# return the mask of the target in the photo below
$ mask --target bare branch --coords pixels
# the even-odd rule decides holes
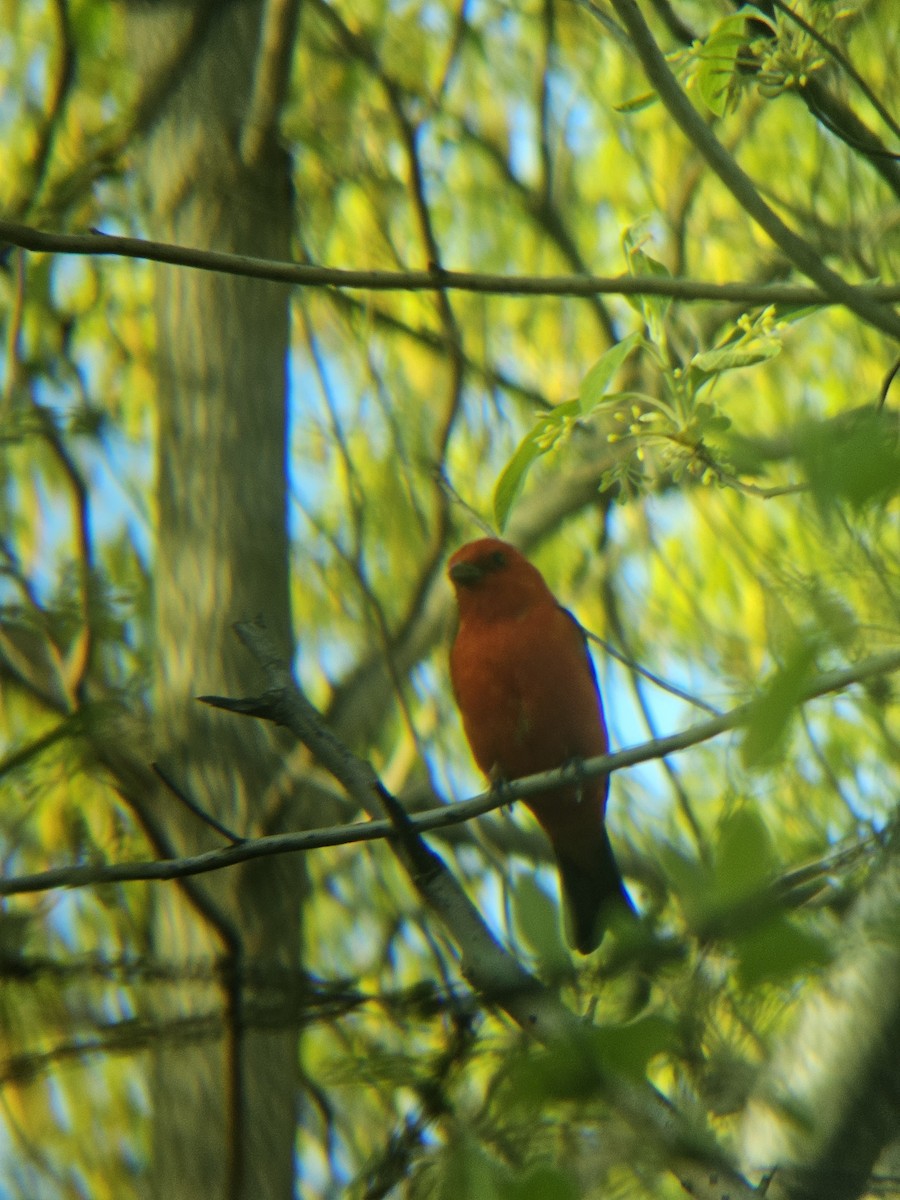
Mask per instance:
[[[163,242],[97,233],[81,234],[49,233],[12,221],[0,220],[0,242],[39,252],[131,258],[310,287],[331,287],[384,291],[458,290],[475,293],[514,296],[592,296],[600,294],[662,296],[688,301],[718,301],[752,307],[779,304],[791,306],[851,304],[844,293],[849,293],[857,304],[880,305],[900,302],[900,285],[852,287],[841,281],[841,294],[832,288],[791,285],[716,284],[703,281],[630,275],[611,277],[574,275],[522,276],[446,270],[392,271],[335,268],[185,247]]]

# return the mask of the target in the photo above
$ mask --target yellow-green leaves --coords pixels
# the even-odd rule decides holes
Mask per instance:
[[[688,362],[687,373],[691,375],[697,388],[726,372],[754,366],[771,360],[781,352],[784,323],[777,321],[774,306],[769,306],[754,316],[745,313],[731,326],[727,327],[725,332],[711,349],[697,353]]]
[[[547,413],[541,415],[532,430],[522,441],[497,481],[494,493],[494,515],[497,526],[502,531],[505,527],[511,508],[523,486],[528,472],[535,461],[552,449],[580,412],[579,400],[572,400],[556,406]]]
[[[541,414],[532,430],[527,434],[502,472],[495,487],[493,504],[495,522],[500,530],[504,529],[512,507],[521,491],[529,470],[536,460],[550,451],[578,419],[589,415],[608,398],[607,392],[612,379],[628,357],[642,342],[641,334],[633,333],[606,351],[586,375],[577,399],[566,401]]]
[[[695,43],[693,50],[696,61],[696,67],[692,79],[695,88],[706,107],[716,116],[723,116],[728,106],[737,57],[741,48],[747,41],[747,19],[743,12],[726,17],[717,23],[704,41]]]
[[[624,338],[602,355],[588,372],[583,381],[579,393],[578,401],[581,414],[588,415],[599,405],[610,398],[609,387],[615,375],[631,353],[643,343],[642,335],[635,332]]]

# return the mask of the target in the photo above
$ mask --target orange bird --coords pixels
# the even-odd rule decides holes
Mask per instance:
[[[450,653],[450,675],[464,727],[475,761],[492,781],[510,781],[608,752],[608,740],[596,677],[583,632],[572,614],[558,604],[539,571],[511,545],[492,537],[465,544],[449,560],[448,573],[458,599],[459,627]],[[605,775],[524,799],[552,843],[566,904],[568,938],[581,954],[590,953],[602,940],[604,915],[609,906],[631,906],[603,824],[609,780]]]

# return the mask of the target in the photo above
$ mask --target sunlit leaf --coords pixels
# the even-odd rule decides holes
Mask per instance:
[[[642,221],[627,229],[622,239],[629,271],[632,275],[663,279],[671,279],[671,273],[665,265],[654,258],[642,248],[648,240],[648,222]],[[651,341],[661,347],[665,342],[664,322],[672,301],[665,296],[627,296],[629,304],[642,314],[646,322]]]
[[[497,480],[494,492],[494,515],[497,526],[500,530],[504,529],[512,507],[521,491],[528,473],[534,462],[552,449],[571,420],[579,414],[580,408],[578,399],[559,404],[547,413],[541,415],[532,431],[524,438]]]
[[[583,414],[588,414],[605,399],[608,387],[615,375],[632,351],[643,343],[642,334],[632,332],[603,354],[590,370],[583,380],[579,395],[580,408]]]
[[[529,434],[521,443],[499,477],[494,491],[493,504],[495,522],[499,530],[504,530],[512,507],[521,491],[530,468],[536,460],[546,453],[546,449],[539,443],[533,434]]]
[[[741,13],[732,15],[718,22],[704,41],[695,48],[700,62],[694,76],[696,88],[707,107],[715,116],[722,116],[727,108],[731,81],[738,53],[747,40],[747,25],[745,16]]]
[[[732,347],[727,346],[695,356],[691,361],[691,367],[710,375],[747,367],[771,360],[781,352],[781,345],[778,340],[758,338],[749,344],[740,343]]]
[[[642,111],[658,102],[658,95],[654,92],[647,92],[639,95],[630,100],[621,103],[614,106],[615,110],[624,115],[632,114]]]

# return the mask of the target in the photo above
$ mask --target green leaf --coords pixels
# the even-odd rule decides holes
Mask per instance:
[[[505,527],[512,507],[521,491],[530,468],[537,459],[552,449],[572,419],[580,414],[580,404],[577,399],[561,403],[548,412],[541,415],[533,429],[525,436],[499,477],[494,492],[493,503],[496,526],[502,531]]]
[[[506,1172],[503,1166],[490,1157],[474,1137],[463,1130],[449,1144],[443,1154],[443,1167],[438,1194],[441,1200],[457,1200],[461,1197],[478,1197],[487,1200],[499,1200],[503,1193],[501,1189]]]
[[[826,965],[830,958],[827,944],[823,938],[806,931],[783,915],[779,915],[758,926],[735,941],[735,949],[738,959],[738,979],[743,986],[750,987],[763,982],[785,982],[811,970]]]
[[[505,1083],[511,1103],[518,1107],[533,1108],[549,1100],[565,1101],[590,1099],[598,1095],[602,1082],[592,1053],[589,1035],[592,1031],[586,1027],[575,1038],[561,1039],[550,1048],[540,1049],[530,1044],[519,1054],[509,1061]]]
[[[689,926],[693,927],[701,923],[708,913],[710,893],[714,885],[711,869],[705,862],[689,856],[672,844],[659,847],[659,863],[672,890],[677,897]]]
[[[740,11],[745,18],[753,18],[754,21],[768,26],[773,33],[777,33],[777,24],[773,17],[771,12],[767,13],[763,8],[753,4],[742,4]]]
[[[849,413],[842,419],[810,425],[799,438],[798,456],[820,510],[827,516],[839,501],[845,501],[858,511],[872,504],[884,503],[900,491],[900,447],[898,443],[896,417],[888,411],[867,409]]]
[[[516,878],[512,894],[512,906],[516,924],[527,942],[540,958],[542,973],[558,978],[561,974],[572,974],[571,958],[562,936],[558,906],[529,873]]]
[[[644,220],[625,230],[622,241],[629,273],[638,277],[671,279],[671,273],[666,266],[646,253],[642,248],[648,237],[647,230],[648,222]],[[664,321],[671,304],[671,298],[652,296],[626,297],[628,303],[643,316],[652,341],[655,345],[664,346]]]
[[[818,314],[826,306],[817,304],[801,305],[775,304],[773,314],[775,321],[779,324],[794,324],[812,315]],[[879,279],[872,282],[879,283]]]
[[[603,1070],[638,1081],[644,1078],[650,1062],[657,1055],[675,1052],[678,1045],[678,1035],[673,1022],[659,1014],[649,1014],[629,1022],[595,1028],[591,1033],[598,1061]]]
[[[812,676],[815,663],[816,643],[810,640],[800,644],[781,668],[776,671],[753,703],[751,716],[742,742],[741,753],[744,764],[750,768],[772,766],[783,754],[793,717],[806,685]]]
[[[722,116],[727,108],[737,55],[741,48],[747,41],[746,19],[742,13],[726,17],[715,26],[698,50],[699,64],[694,77],[696,89],[707,108],[716,116]]]
[[[707,435],[720,433],[729,429],[731,425],[731,419],[721,413],[712,405],[706,402],[699,402],[694,406],[693,417],[697,435],[702,437]]]
[[[656,92],[649,92],[642,94],[613,107],[614,111],[626,115],[642,111],[650,107],[658,101],[658,96]]]
[[[544,1051],[530,1047],[511,1064],[506,1081],[513,1101],[517,1105],[533,1106],[547,1100],[574,1101],[591,1099],[602,1091],[605,1077],[617,1076],[639,1081],[644,1079],[650,1061],[658,1055],[673,1052],[678,1046],[677,1029],[671,1021],[659,1014],[649,1014],[632,1021],[602,1026],[587,1026],[575,1036],[561,1039]]]
[[[727,345],[695,356],[689,366],[706,375],[717,375],[729,370],[745,368],[775,358],[781,351],[782,347],[780,341],[775,338],[759,338],[743,341],[731,346]]]
[[[777,865],[768,830],[757,810],[749,805],[742,805],[726,815],[720,825],[718,840],[715,847],[715,880],[713,904],[726,906],[757,891],[772,875]]]
[[[521,491],[527,474],[535,460],[546,452],[536,441],[532,432],[521,443],[499,477],[494,492],[493,503],[495,522],[501,533],[505,528],[511,508]]]
[[[608,386],[616,373],[634,349],[644,342],[641,333],[635,332],[623,339],[604,353],[588,372],[582,383],[579,395],[579,402],[581,413],[587,415],[606,399]]]
[[[582,1193],[573,1179],[562,1171],[548,1164],[541,1164],[522,1174],[502,1182],[499,1189],[499,1195],[505,1200],[577,1200]]]

